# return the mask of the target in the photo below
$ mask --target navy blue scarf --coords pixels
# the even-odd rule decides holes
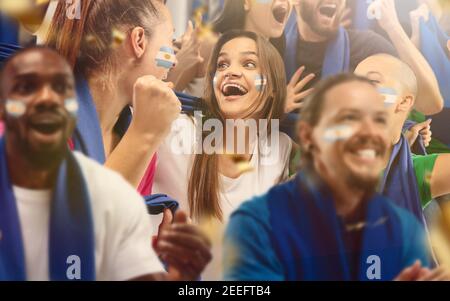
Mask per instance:
[[[329,41],[324,60],[322,70],[322,78],[349,71],[350,61],[350,44],[348,34],[344,28],[340,27],[336,36]],[[285,30],[286,42],[285,64],[287,79],[289,80],[300,66],[297,66],[297,54],[299,37],[297,22],[294,22],[297,14],[293,13],[292,14]]]
[[[405,266],[402,251],[403,239],[399,220],[385,197],[377,194],[367,201],[365,212],[365,219],[366,225],[362,230],[362,237],[359,255],[359,265],[357,279],[353,279],[349,266],[350,262],[344,241],[344,233],[337,214],[331,194],[325,186],[312,181],[310,176],[304,170],[297,175],[296,179],[272,189],[268,194],[271,230],[271,240],[284,271],[286,280],[367,280],[366,272],[368,267],[367,260],[370,255],[379,255],[382,265],[381,280],[392,280]]]
[[[95,246],[93,221],[91,213],[90,199],[86,184],[79,165],[72,153],[68,152],[59,169],[56,183],[53,192],[51,206],[49,232],[49,279],[55,281],[62,281],[67,280],[67,270],[69,266],[67,262],[69,256],[74,255],[80,257],[81,280],[87,281],[95,280]],[[26,273],[24,249],[21,229],[16,202],[9,176],[6,157],[5,141],[1,138],[0,143],[0,228],[2,235],[0,242],[0,280],[11,280],[22,281],[26,280]]]
[[[412,154],[407,139],[402,135],[399,142],[394,147],[391,154],[388,165],[386,168],[381,181],[379,191],[385,196],[393,200],[398,205],[409,211],[416,216],[420,223],[425,224],[417,183],[414,167],[412,159]]]

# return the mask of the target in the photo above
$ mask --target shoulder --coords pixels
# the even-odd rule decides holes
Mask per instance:
[[[135,188],[130,185],[120,174],[106,167],[78,152],[74,152],[75,157],[80,166],[90,194],[92,204],[96,207],[104,207],[111,208],[111,205],[117,209],[126,207],[127,210],[135,208],[142,209],[139,207],[145,207],[142,197],[138,193]]]
[[[403,235],[409,236],[413,233],[418,231],[422,231],[423,226],[418,222],[417,217],[407,210],[395,204],[395,202],[386,197],[382,197],[379,201],[383,203],[383,208],[388,211],[390,217],[394,219],[392,222],[395,222],[400,225]]]
[[[254,197],[251,199],[245,202],[232,214],[232,218],[238,216],[245,216],[258,222],[264,224],[268,224],[270,216],[270,202],[275,201],[281,204],[280,207],[283,207],[284,205],[280,203],[287,202],[292,198],[284,197],[282,198],[274,197],[274,195],[278,196],[282,195],[289,196],[292,192],[292,185],[294,180],[291,180],[285,183],[273,186],[268,192],[262,195]]]
[[[374,54],[380,53],[384,53],[392,55],[397,56],[397,53],[394,47],[386,38],[375,32],[370,30],[347,30],[350,42],[350,46],[353,52],[358,51],[362,51],[367,57]]]

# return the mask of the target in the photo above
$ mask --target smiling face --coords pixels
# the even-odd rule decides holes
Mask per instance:
[[[1,110],[5,124],[7,143],[11,145],[15,151],[22,153],[31,163],[40,168],[48,168],[60,159],[67,147],[66,143],[72,132],[75,122],[75,118],[68,110],[66,106],[68,99],[72,99],[72,106],[75,95],[75,84],[71,69],[64,59],[54,52],[47,49],[32,49],[17,55],[5,67],[1,82],[3,92],[1,104]],[[23,107],[22,112],[16,110]]]
[[[260,94],[260,83],[265,80],[261,78],[262,72],[259,61],[256,42],[250,38],[244,37],[240,37],[231,40],[224,44],[220,52],[217,62],[216,73],[214,83],[214,93],[218,103],[221,112],[226,119],[244,119],[252,116],[247,116],[249,112],[256,104],[257,99]]]
[[[290,0],[246,0],[245,5],[246,15],[245,30],[252,31],[257,33],[267,38],[277,38],[282,35],[291,11],[292,7]]]
[[[318,123],[312,128],[304,123],[300,123],[300,137],[303,147],[310,150],[315,168],[323,178],[332,181],[340,181],[344,179],[347,184],[367,189],[371,189],[375,187],[381,171],[384,166],[388,148],[388,130],[389,118],[380,95],[374,87],[367,82],[351,81],[336,85],[324,94],[324,100]]]
[[[334,35],[338,30],[341,18],[345,8],[345,0],[296,0],[296,9],[299,13],[303,21],[310,27],[312,31],[321,36],[328,37]]]

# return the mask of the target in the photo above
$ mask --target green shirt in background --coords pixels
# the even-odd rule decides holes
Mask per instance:
[[[431,190],[430,183],[431,174],[434,168],[435,163],[438,156],[438,154],[433,154],[424,156],[414,155],[412,156],[413,164],[416,177],[418,190],[422,206],[424,209],[432,200]]]

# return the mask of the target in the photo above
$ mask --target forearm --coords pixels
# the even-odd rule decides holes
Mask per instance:
[[[147,168],[150,163],[160,144],[163,140],[163,138],[156,134],[142,134],[134,129],[132,123],[129,129],[120,142],[106,160],[105,166],[120,173],[130,184],[137,188],[139,185],[145,173]]]
[[[435,74],[428,63],[406,34],[400,24],[391,26],[387,32],[391,41],[399,54],[400,59],[409,65],[416,75],[418,83],[418,94],[416,99],[415,108],[418,111],[426,115],[431,115],[439,113],[443,108],[443,100]]]

